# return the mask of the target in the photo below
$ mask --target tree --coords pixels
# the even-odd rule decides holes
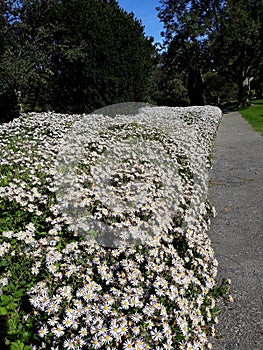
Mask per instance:
[[[205,104],[211,104],[220,105],[224,102],[235,100],[236,96],[237,87],[235,83],[227,81],[228,80],[224,77],[215,72],[209,71],[203,75],[204,85]]]
[[[25,108],[32,108],[37,97],[38,91],[41,85],[47,86],[47,83],[50,73],[46,68],[49,61],[49,47],[48,43],[53,32],[49,30],[40,21],[36,22],[37,14],[43,10],[42,3],[37,1],[22,0],[24,1],[10,1],[4,9],[4,18],[6,18],[4,32],[4,37],[5,45],[0,60],[0,78],[1,92],[3,96],[7,95],[12,97],[12,105],[7,113],[11,112],[11,116],[16,116]],[[34,14],[30,18],[30,14]]]
[[[245,104],[250,90],[250,81],[253,81],[260,95],[261,77],[263,59],[262,61],[263,4],[262,0],[241,1],[231,0],[161,0],[162,5],[159,9],[159,17],[164,23],[165,31],[164,35],[166,40],[167,49],[166,56],[166,65],[177,72],[185,72],[188,78],[188,94],[192,104],[203,104],[203,76],[209,71],[225,78],[227,83],[231,83],[237,86],[237,95],[240,105]]]
[[[28,110],[45,110],[50,109],[61,112],[79,113],[88,112],[110,104],[129,101],[144,101],[149,99],[150,78],[153,65],[154,48],[152,44],[153,38],[146,37],[141,22],[135,19],[133,14],[129,14],[119,8],[117,1],[113,0],[8,0],[9,6],[3,7],[1,20],[6,30],[0,39],[5,41],[5,46],[0,53],[0,84],[4,89],[12,91],[18,103]]]
[[[165,31],[162,36],[165,36],[165,45],[168,46],[166,57],[166,65],[179,73],[184,72],[187,76],[187,86],[189,98],[192,105],[204,105],[203,90],[204,88],[203,83],[202,74],[207,68],[206,54],[207,46],[207,39],[208,35],[215,25],[215,18],[223,5],[223,1],[215,0],[205,0],[207,1],[195,0],[190,1],[182,0],[160,0],[161,7],[157,8],[158,12],[158,16],[164,24]]]
[[[187,94],[186,83],[183,74],[180,74],[171,69],[163,63],[163,56],[160,56],[159,61],[156,65],[153,72],[152,83],[152,91],[151,95],[153,100],[157,105],[176,106],[185,106],[189,105],[188,92]]]
[[[3,63],[8,45],[9,22],[10,20],[10,10],[12,5],[12,1],[1,1],[0,4],[0,122],[8,121],[18,114],[18,110],[15,106],[17,105],[16,97],[9,86],[4,79],[1,79],[3,71],[4,71],[3,67],[4,67]]]
[[[263,97],[263,66],[261,66],[259,70],[252,81],[251,80],[250,87],[251,91],[254,91],[254,97],[256,97],[258,99],[262,99]]]
[[[58,49],[53,58],[55,76],[54,83],[54,89],[59,109],[65,109],[73,111],[89,112],[93,110],[110,104],[128,101],[143,101],[147,98],[149,86],[149,77],[152,65],[152,56],[153,52],[152,39],[144,37],[144,29],[139,21],[135,20],[134,16],[120,9],[116,1],[71,0],[61,3],[61,13],[63,28],[56,40]]]
[[[51,52],[48,66],[53,74],[49,87],[50,94],[49,103],[54,110],[62,112],[82,113],[91,111],[110,104],[127,101],[142,100],[146,98],[149,84],[147,78],[150,72],[152,63],[151,56],[153,51],[152,39],[145,38],[142,25],[130,15],[120,9],[116,1],[88,0],[65,0],[61,2],[57,1],[55,20],[53,15],[53,26],[57,22],[59,24],[52,38]],[[50,23],[50,15],[41,19],[41,23]]]
[[[209,35],[210,45],[211,62],[212,62],[215,70],[221,75],[227,78],[227,80],[237,84],[238,88],[238,93],[237,95],[240,105],[244,105],[248,99],[249,85],[248,83],[251,78],[258,76],[263,64],[262,55],[263,9],[263,1],[253,0],[249,1],[243,0],[236,1],[232,0],[228,0],[225,6],[219,15],[218,21],[218,25],[213,32]]]

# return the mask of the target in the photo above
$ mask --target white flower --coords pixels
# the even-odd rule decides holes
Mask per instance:
[[[1,244],[0,247],[0,256],[2,256],[7,253],[8,253],[9,249],[11,248],[11,244],[6,242],[5,242]]]
[[[121,325],[119,328],[119,334],[122,335],[122,336],[127,334],[128,333],[128,329],[126,325],[122,324],[124,325]]]
[[[155,329],[150,330],[152,331],[150,332],[153,339],[153,340],[157,341],[161,341],[164,337],[162,333],[163,332],[161,332],[154,328]]]
[[[88,333],[87,329],[82,327],[79,332],[79,333],[81,337],[85,337],[89,334]]]
[[[123,300],[122,299],[121,305],[123,309],[129,309],[130,303],[128,298]]]
[[[48,334],[48,328],[47,327],[43,327],[41,328],[40,328],[38,332],[39,336],[43,338],[44,337]]]
[[[15,177],[4,187],[0,187],[0,197],[23,206],[25,212],[49,215],[46,219],[46,233],[42,238],[34,239],[41,217],[36,217],[34,223],[27,223],[18,231],[3,232],[0,242],[0,256],[9,254],[10,259],[24,257],[30,260],[31,273],[38,282],[28,293],[34,316],[40,327],[39,334],[42,339],[42,348],[47,348],[45,337],[51,328],[58,344],[54,344],[54,348],[77,349],[82,348],[89,333],[92,337],[88,345],[95,349],[109,349],[111,342],[122,344],[124,349],[147,350],[143,332],[151,336],[151,340],[163,342],[157,349],[196,349],[203,348],[208,343],[203,329],[205,324],[200,308],[205,297],[215,284],[217,262],[206,232],[210,224],[206,221],[207,159],[221,114],[220,110],[213,107],[201,107],[177,108],[157,107],[145,109],[136,116],[109,118],[89,116],[83,124],[83,116],[74,116],[51,113],[31,114],[19,117],[7,126],[0,124],[0,165],[22,166],[29,183]],[[73,221],[71,213],[62,211],[66,208],[72,208],[87,217],[88,208],[93,208],[104,219],[118,221],[111,227],[122,232],[121,238],[125,244],[129,233],[146,244],[133,246],[128,244],[109,250],[88,239],[79,239],[77,230],[88,228],[83,220]],[[71,164],[79,157],[80,163],[72,187],[68,181],[72,179],[59,172],[59,155]],[[196,339],[195,343],[173,344],[171,330],[167,321],[170,317],[177,319],[181,332],[189,339]],[[68,191],[64,202],[55,203],[53,196],[42,195],[42,188],[58,195],[61,179]],[[173,244],[173,239],[180,245],[181,240],[185,241],[189,249],[179,255]],[[74,134],[68,149],[64,148],[69,125],[73,126],[68,135]],[[171,313],[161,298],[178,305]],[[211,309],[215,306],[212,297],[205,316],[211,318]],[[45,281],[39,281],[39,269],[46,271]],[[0,286],[10,282],[10,276],[1,277]],[[117,185],[110,187],[107,178],[116,178]],[[13,249],[9,239],[16,239],[18,249]],[[152,287],[154,282],[155,293],[149,296],[146,290]],[[101,279],[109,287],[106,295],[101,284]],[[75,231],[65,232],[65,226],[74,227]],[[72,332],[72,337],[64,342],[68,331]],[[17,153],[12,150],[13,144],[17,149]],[[46,135],[47,129],[53,137]],[[90,151],[91,143],[95,149]],[[140,328],[143,323],[147,329]],[[127,313],[133,307],[132,314]],[[45,316],[43,322],[40,314]]]
[[[72,326],[73,322],[74,321],[70,318],[68,317],[63,320],[63,324],[66,328],[70,328],[68,327]]]
[[[102,342],[101,344],[100,340],[97,335],[93,338],[92,344],[95,349],[98,349],[102,347]]]
[[[124,343],[124,350],[133,350],[136,348],[132,345],[134,344],[132,340],[126,340]]]
[[[31,271],[33,275],[37,275],[39,272],[39,268],[35,266],[34,265],[31,269]]]
[[[7,286],[9,282],[8,283],[8,278],[6,277],[2,277],[4,278],[0,278],[0,285],[3,286]]]
[[[59,337],[63,336],[65,332],[64,331],[65,327],[64,329],[64,326],[60,325],[56,325],[56,328],[54,327],[51,329],[52,333],[58,337]]]
[[[55,326],[58,322],[59,318],[56,316],[51,317],[53,318],[48,319],[47,323],[52,326]]]
[[[12,238],[14,234],[14,232],[10,230],[11,231],[6,231],[2,232],[2,236],[8,238]]]
[[[64,348],[69,349],[76,349],[75,344],[75,342],[71,339],[67,339],[69,340],[64,341],[63,346],[64,344]]]
[[[117,324],[115,323],[113,323],[110,327],[110,333],[114,338],[118,337],[119,333],[119,328]]]
[[[139,326],[135,326],[132,328],[132,332],[136,335],[138,335],[140,332],[140,327]]]

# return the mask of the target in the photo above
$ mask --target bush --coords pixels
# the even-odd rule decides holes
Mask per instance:
[[[206,200],[207,178],[213,141],[221,115],[219,108],[178,108],[156,107],[142,109],[138,115],[110,118],[96,115],[86,116],[48,113],[24,115],[0,127],[1,144],[0,221],[1,290],[0,313],[6,345],[13,349],[135,349],[150,349],[204,347],[209,344],[207,336],[215,334],[218,310],[215,301],[216,295],[228,296],[228,286],[216,285],[217,264],[207,232],[213,211]],[[114,231],[111,242],[105,242],[101,228]],[[90,220],[83,222],[83,211]],[[126,207],[121,206],[125,200],[130,203]],[[140,198],[138,187],[145,195]],[[123,235],[130,233],[129,239]],[[68,186],[68,180],[74,181]]]

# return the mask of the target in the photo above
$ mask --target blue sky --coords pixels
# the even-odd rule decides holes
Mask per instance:
[[[128,13],[133,12],[136,18],[142,21],[142,23],[145,28],[145,35],[154,37],[154,42],[162,42],[163,40],[159,33],[163,30],[162,23],[159,22],[159,18],[157,16],[157,12],[155,9],[158,5],[160,7],[159,0],[118,0],[119,6],[128,12]]]

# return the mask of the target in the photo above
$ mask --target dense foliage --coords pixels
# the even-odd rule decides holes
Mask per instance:
[[[152,38],[146,37],[142,23],[120,8],[116,0],[1,0],[0,15],[0,121],[7,121],[18,115],[22,111],[43,111],[52,110],[57,112],[76,113],[89,112],[108,105],[130,101],[151,102],[158,105],[177,106],[212,104],[220,105],[224,101],[237,99],[240,105],[246,104],[250,96],[262,98],[263,88],[263,42],[262,38],[263,26],[263,0],[244,1],[220,0],[161,0],[157,15],[164,25],[162,50],[158,53]]]
[[[41,0],[27,0],[19,1],[9,0],[2,3],[0,18],[1,22],[0,81],[0,102],[6,102],[8,106],[1,105],[2,115],[14,114],[22,108],[29,110],[53,110],[63,112],[88,112],[106,105],[120,102],[133,101],[144,101],[149,99],[149,88],[151,68],[153,63],[154,49],[151,38],[145,37],[143,25],[131,15],[121,10],[116,1],[88,0],[53,1]]]
[[[227,5],[218,15],[218,19],[219,23],[216,29],[210,36],[210,52],[213,65],[221,76],[225,77],[230,81],[236,83],[238,87],[238,99],[243,105],[246,101],[250,87],[250,80],[255,79],[263,79],[261,74],[263,65],[262,53],[263,43],[262,37],[263,29],[263,2],[258,0],[246,1],[242,0],[238,1],[228,0]]]
[[[191,104],[215,103],[227,93],[230,87],[238,99],[240,104],[245,103],[250,91],[250,84],[252,80],[258,96],[262,93],[262,68],[263,64],[262,55],[263,2],[259,0],[246,1],[218,0],[209,0],[205,1],[195,0],[188,1],[184,0],[161,0],[158,16],[164,24],[165,32],[163,33],[167,49],[163,56],[164,66],[163,65],[164,75],[169,75],[172,81],[175,75],[183,74],[185,80],[184,85],[187,89]]]

